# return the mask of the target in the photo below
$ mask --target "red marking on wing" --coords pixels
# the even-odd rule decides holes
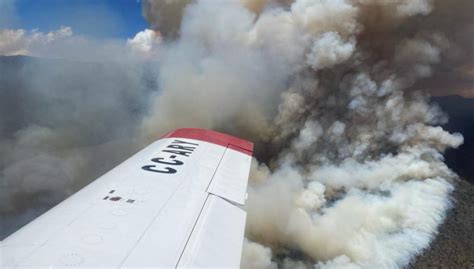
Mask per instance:
[[[253,152],[253,143],[243,139],[237,137],[214,131],[210,130],[194,128],[183,128],[172,131],[160,138],[184,138],[198,140],[224,146],[251,156]]]

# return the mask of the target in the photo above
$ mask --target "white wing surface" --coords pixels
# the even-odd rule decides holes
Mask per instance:
[[[0,268],[60,268],[64,267],[127,268],[147,267],[153,268],[239,268],[244,233],[246,213],[242,208],[244,204],[253,146],[250,142],[217,132],[199,129],[178,129],[152,144],[4,240],[0,249]]]

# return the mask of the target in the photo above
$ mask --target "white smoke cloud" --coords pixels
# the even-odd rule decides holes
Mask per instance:
[[[242,268],[311,268],[398,268],[407,265],[413,257],[429,245],[450,206],[451,180],[457,176],[443,163],[442,153],[448,148],[459,146],[463,141],[461,134],[451,134],[436,126],[447,121],[437,106],[429,103],[427,95],[412,89],[416,80],[429,77],[454,47],[449,32],[441,32],[431,28],[435,3],[429,0],[411,1],[351,1],[347,0],[327,1],[224,1],[217,3],[209,0],[165,2],[148,0],[144,10],[157,31],[174,32],[163,40],[160,67],[160,93],[155,98],[149,115],[143,122],[143,133],[149,140],[175,127],[194,126],[224,130],[257,141],[257,153],[267,164],[253,162],[249,188],[247,234],[243,255]],[[158,16],[170,7],[180,20],[167,24]]]
[[[121,135],[121,130],[131,130],[125,137],[137,137],[149,141],[172,129],[180,127],[201,127],[225,131],[257,142],[256,153],[261,162],[253,161],[247,205],[248,218],[242,268],[398,268],[406,265],[431,242],[450,205],[451,180],[457,176],[443,163],[442,153],[448,148],[459,146],[463,141],[461,134],[451,134],[436,126],[447,121],[446,116],[413,86],[421,78],[428,79],[445,60],[455,61],[456,50],[469,50],[464,39],[454,38],[444,25],[447,15],[436,17],[440,1],[312,0],[170,1],[148,0],[144,2],[144,14],[150,21],[152,30],[144,30],[124,43],[98,41],[74,35],[68,27],[49,33],[4,30],[0,35],[0,54],[26,54],[81,59],[119,59],[124,63],[144,55],[148,59],[158,59],[158,84],[149,103],[141,72],[134,67],[110,71],[127,80],[89,79],[88,68],[72,69],[76,81],[91,81],[90,88],[103,90],[75,94],[53,90],[68,88],[61,84],[48,91],[52,78],[43,81],[41,76],[33,76],[30,84],[42,86],[37,100],[47,100],[54,96],[81,112],[71,121],[53,108],[35,111],[34,115],[44,115],[11,132],[0,141],[2,172],[7,178],[2,183],[15,190],[1,203],[5,206],[15,200],[13,193],[47,191],[68,192],[85,182],[79,174],[85,170],[93,174],[101,169],[90,168],[99,143],[105,143],[103,133]],[[143,119],[128,111],[134,110],[127,105],[131,99],[147,114]],[[24,173],[26,166],[41,174],[36,180]],[[44,167],[59,166],[54,175]],[[81,106],[84,96],[89,97],[87,106]],[[460,5],[442,4],[446,10]],[[47,125],[52,115],[55,126]],[[96,122],[108,122],[107,128]],[[461,29],[466,21],[458,20]],[[126,153],[129,148],[117,146]]]
[[[259,244],[249,241],[246,238],[244,241],[244,246],[242,254],[242,261],[241,268],[246,269],[260,268],[263,269],[276,269],[277,267],[276,263],[271,262],[271,257],[272,253],[270,249]]]
[[[159,46],[162,39],[159,33],[149,29],[147,29],[137,33],[133,38],[127,40],[127,45],[134,51],[146,57],[157,57]]]
[[[72,28],[67,26],[63,26],[56,30],[48,32],[42,32],[37,29],[31,31],[27,31],[23,29],[0,29],[0,56],[6,56],[25,55],[38,57],[96,62],[99,61],[106,61],[110,62],[115,61],[134,63],[152,57],[156,57],[160,41],[160,35],[150,30],[145,30],[139,33],[134,37],[125,41],[118,39],[102,39],[89,36],[75,34]]]
[[[344,43],[338,34],[334,32],[326,32],[316,39],[310,53],[307,56],[307,63],[316,70],[319,69],[323,69],[327,67],[330,67],[343,62],[347,60],[351,57],[353,53],[355,48],[355,43],[351,42]]]
[[[22,29],[0,29],[0,55],[12,56],[13,55],[32,55],[36,54],[36,49],[43,47],[49,47],[52,43],[60,41],[69,38],[73,35],[72,29],[69,27],[62,27],[57,30],[46,33],[35,30],[28,32]]]

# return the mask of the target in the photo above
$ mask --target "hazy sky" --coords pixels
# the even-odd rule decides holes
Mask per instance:
[[[37,29],[42,32],[47,32],[57,29],[62,26],[68,26],[72,28],[76,34],[108,38],[124,38],[133,37],[137,32],[146,28],[147,24],[142,15],[141,6],[141,2],[136,0],[40,0],[0,0],[0,9],[4,9],[0,13],[0,28],[20,28],[28,30]]]

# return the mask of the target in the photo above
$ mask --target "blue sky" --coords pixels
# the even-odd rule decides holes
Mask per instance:
[[[29,30],[36,29],[40,31],[45,32],[58,29],[61,26],[71,26],[75,34],[91,36],[99,38],[118,38],[123,39],[134,36],[137,32],[146,28],[147,24],[142,15],[140,1],[134,0],[0,0],[1,1],[14,1],[14,19],[3,25],[6,28],[21,28]]]

